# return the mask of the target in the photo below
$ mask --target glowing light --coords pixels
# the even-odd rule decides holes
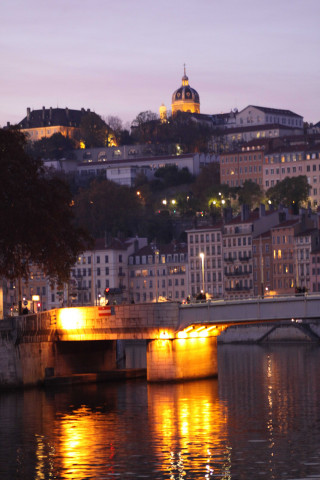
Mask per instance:
[[[168,332],[164,331],[162,332],[160,332],[160,338],[163,339],[167,339],[171,337],[169,335]]]
[[[194,327],[192,326],[190,326],[185,329],[184,330],[187,334],[191,329],[192,331]]]
[[[80,329],[85,326],[85,314],[84,309],[78,308],[67,308],[58,310],[58,315],[57,322],[60,328],[67,330]]]
[[[202,326],[198,328],[197,327],[196,332],[200,333],[198,332],[200,332],[206,328],[205,326]]]
[[[179,333],[178,331],[177,337],[181,339],[186,338],[187,338],[187,334],[186,331],[180,331]]]
[[[193,331],[191,332],[190,332],[189,336],[192,337],[198,337],[198,332],[197,331]]]
[[[208,332],[212,330],[212,329],[216,329],[217,327],[215,324],[214,326],[208,327],[207,330]]]

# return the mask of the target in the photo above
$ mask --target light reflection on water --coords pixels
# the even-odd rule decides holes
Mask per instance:
[[[163,480],[194,479],[255,480],[259,478],[270,480],[320,479],[320,393],[319,370],[320,348],[310,346],[281,346],[267,347],[230,345],[219,347],[219,380],[214,379],[176,384],[148,384],[144,381],[80,386],[56,391],[29,390],[24,392],[4,393],[0,394],[0,480],[91,479],[125,479],[146,478]]]

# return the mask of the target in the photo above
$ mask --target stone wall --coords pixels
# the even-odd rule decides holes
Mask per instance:
[[[217,375],[218,371],[217,364],[217,337],[205,337],[201,338],[196,338],[167,340],[153,340],[148,342],[147,351],[147,377],[148,381],[156,382],[167,381],[178,381],[205,378]]]

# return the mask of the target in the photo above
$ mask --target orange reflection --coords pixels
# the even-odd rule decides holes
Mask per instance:
[[[185,478],[186,470],[192,469],[192,471],[198,470],[202,474],[201,478],[210,478],[213,471],[212,455],[224,458],[224,474],[222,478],[227,479],[231,463],[227,461],[225,441],[227,437],[227,407],[218,399],[218,383],[216,379],[211,381],[188,382],[180,384],[148,384],[148,401],[150,422],[153,418],[157,420],[151,423],[150,428],[154,430],[154,435],[158,438],[163,438],[162,444],[157,444],[157,454],[163,459],[163,452],[167,451],[167,462],[162,465],[163,471],[170,471],[170,480],[175,480]]]
[[[105,443],[105,438],[102,438],[101,423],[104,417],[102,413],[93,411],[86,407],[81,407],[69,415],[65,415],[57,421],[59,430],[58,437],[60,441],[56,446],[55,456],[60,459],[60,466],[63,472],[63,478],[69,479],[80,478],[87,478],[88,474],[88,465],[94,465],[95,460],[101,458],[101,443]],[[114,440],[112,430],[108,434],[108,440],[107,444],[109,461],[114,457]],[[103,470],[113,474],[113,466],[112,462],[107,463]]]

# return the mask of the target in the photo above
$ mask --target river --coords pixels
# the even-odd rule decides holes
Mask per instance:
[[[247,480],[320,479],[320,348],[315,345],[276,345],[272,346],[240,345],[220,345],[218,349],[219,378],[174,384],[149,384],[144,380],[67,387],[56,390],[35,389],[0,393],[0,480],[84,479],[88,480],[115,479],[147,479],[158,480],[199,479]]]

